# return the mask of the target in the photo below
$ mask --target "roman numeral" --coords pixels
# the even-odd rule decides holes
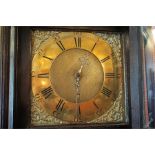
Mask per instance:
[[[76,111],[76,115],[74,120],[75,122],[79,122],[80,121],[80,117],[81,113],[80,105],[77,105],[76,109],[77,107]]]
[[[65,102],[61,99],[60,99],[56,107],[56,110],[59,112],[61,112],[63,109]]]
[[[38,55],[42,56],[44,53],[44,52],[41,48],[38,53]]]
[[[112,50],[111,56],[114,58],[116,57],[116,55]]]
[[[38,74],[38,78],[49,78],[49,73],[41,73],[43,74]]]
[[[75,41],[76,48],[81,48],[81,37],[77,36],[79,37],[74,37],[74,41]]]
[[[82,115],[81,114],[80,104],[78,107],[78,116]]]
[[[46,88],[43,90],[41,92],[45,99],[46,99],[51,95],[52,95],[53,90],[52,89],[50,86],[47,88]]]
[[[65,47],[63,45],[61,41],[57,41],[56,43],[62,51],[65,51]]]
[[[101,93],[103,93],[105,96],[110,97],[110,96],[112,92],[112,91],[108,89],[105,87],[103,87]]]
[[[111,73],[105,73],[105,77],[108,78],[118,78],[120,75],[121,74]]]
[[[116,54],[112,51],[112,54],[111,55],[114,62],[117,62],[117,58]]]
[[[34,100],[36,102],[40,102],[42,98],[40,94],[38,92],[36,95],[35,93]]]
[[[51,61],[53,61],[53,59],[46,56],[42,56],[45,58]]]
[[[105,73],[105,77],[108,78],[114,78],[115,77],[115,73]]]
[[[95,109],[99,109],[98,105],[94,102],[93,101],[93,105],[97,108]]]
[[[92,53],[94,49],[97,43],[96,42],[91,50]]]
[[[32,71],[32,75],[30,76],[35,77],[35,73],[36,72]]]
[[[101,62],[102,63],[103,63],[110,59],[110,56],[105,57],[104,59],[100,60]]]
[[[113,95],[112,100],[113,102],[116,101],[116,100],[118,96],[117,92],[114,92]]]
[[[112,99],[113,103],[116,99],[114,96]]]
[[[99,107],[94,101],[93,104],[97,110],[96,114],[99,115],[101,115]]]

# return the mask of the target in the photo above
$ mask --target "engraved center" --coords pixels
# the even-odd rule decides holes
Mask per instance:
[[[76,101],[76,94],[75,79],[75,75],[79,74],[80,76],[80,85],[79,89],[80,93],[80,98],[79,103],[85,102],[92,99],[93,98],[100,92],[103,84],[104,76],[102,65],[96,56],[87,50],[75,48],[76,49],[70,49],[58,55],[56,59],[54,61],[51,67],[50,72],[50,78],[52,86],[57,95],[59,95],[59,96],[67,101],[75,103]]]

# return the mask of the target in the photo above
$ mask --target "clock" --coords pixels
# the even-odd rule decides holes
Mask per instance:
[[[36,30],[32,32],[32,61],[31,88],[32,92],[31,99],[31,124],[35,126],[46,125],[50,125],[89,124],[122,123],[126,121],[125,91],[124,86],[125,77],[124,76],[123,54],[121,42],[121,37],[119,33],[112,33],[80,32],[40,31],[42,30]]]

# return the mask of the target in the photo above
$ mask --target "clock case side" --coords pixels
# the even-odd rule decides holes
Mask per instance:
[[[129,92],[130,86],[130,79],[129,72],[130,68],[129,61],[129,27],[16,27],[16,31],[17,35],[16,34],[17,45],[15,57],[15,94],[14,115],[14,128],[131,128],[131,113],[129,104],[130,102],[130,90]],[[123,54],[124,70],[125,70],[124,75],[125,80],[124,85],[125,90],[126,114],[125,119],[126,117],[125,123],[119,124],[120,123],[110,124],[79,124],[70,125],[42,126],[32,126],[31,123],[31,68],[32,59],[31,50],[31,34],[32,30],[45,30],[50,31],[48,30],[63,31],[71,31],[92,32],[119,32],[121,35],[121,40]]]
[[[17,42],[15,58],[15,72],[14,97],[14,128],[30,128],[29,123],[30,125],[31,111],[30,112],[31,105],[31,81],[31,31],[30,27],[16,27],[16,42]]]
[[[10,55],[9,51],[10,49],[10,31],[11,27],[7,26],[9,27],[0,26],[0,128],[6,129],[7,127],[8,129],[8,120],[9,102],[9,75]]]

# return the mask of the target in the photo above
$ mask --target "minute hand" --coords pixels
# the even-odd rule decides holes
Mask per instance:
[[[82,64],[81,66],[77,73],[76,74],[76,78],[75,76],[76,82],[76,117],[75,121],[79,121],[79,117],[80,113],[79,109],[80,95],[80,80],[81,76],[80,78],[83,66]]]
[[[82,64],[78,72],[81,74],[81,73],[83,66]]]

